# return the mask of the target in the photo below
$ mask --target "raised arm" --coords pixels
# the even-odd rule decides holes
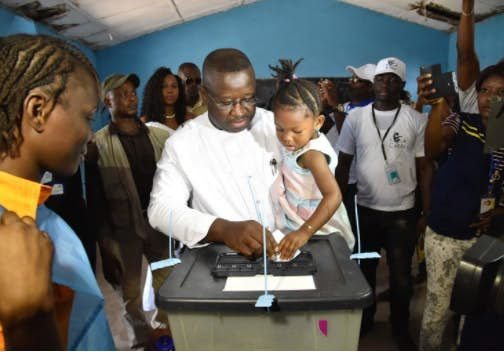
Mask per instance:
[[[445,118],[449,116],[451,112],[449,106],[444,98],[438,98],[430,100],[426,97],[435,92],[435,89],[431,89],[430,87],[432,83],[431,74],[428,74],[417,77],[419,99],[422,99],[425,105],[431,105],[431,109],[425,132],[424,142],[425,144],[425,156],[431,160],[437,160],[448,148],[451,145],[456,134],[453,129],[442,124]]]
[[[474,0],[462,0],[462,13],[458,29],[457,38],[457,75],[459,88],[462,90],[466,90],[477,80],[480,70],[479,60],[478,59],[475,48],[475,38],[474,9]]]

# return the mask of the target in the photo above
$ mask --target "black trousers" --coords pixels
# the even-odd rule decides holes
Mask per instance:
[[[409,325],[409,306],[413,291],[411,279],[411,262],[417,235],[416,230],[417,215],[414,209],[390,212],[374,210],[362,206],[358,206],[361,235],[361,252],[380,252],[381,248],[385,249],[387,262],[389,269],[389,285],[391,318],[392,328],[398,332],[407,330]],[[379,259],[368,259],[360,261],[360,267],[375,296],[376,284],[376,273]],[[363,311],[363,325],[372,324],[376,310],[376,299],[372,305]]]

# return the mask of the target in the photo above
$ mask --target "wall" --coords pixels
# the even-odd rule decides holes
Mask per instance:
[[[114,72],[134,72],[140,75],[143,85],[157,67],[164,65],[176,70],[182,61],[192,61],[201,66],[205,56],[212,50],[222,47],[233,47],[243,50],[250,58],[256,70],[257,77],[270,78],[269,64],[275,64],[278,58],[305,58],[298,70],[299,76],[349,76],[344,67],[350,64],[356,66],[375,61],[388,56],[397,56],[408,64],[408,90],[415,95],[416,91],[416,78],[420,64],[440,63],[446,68],[449,39],[448,34],[333,0],[263,0],[257,3],[206,17],[168,29],[160,31],[96,52],[99,71],[102,78]]]
[[[504,58],[504,41],[501,39],[504,32],[504,14],[490,18],[482,22],[476,23],[475,38],[475,48],[479,58],[481,68],[494,64],[501,59]],[[457,32],[450,34],[449,57],[449,66],[450,70],[456,70],[456,66],[457,54],[456,50]]]

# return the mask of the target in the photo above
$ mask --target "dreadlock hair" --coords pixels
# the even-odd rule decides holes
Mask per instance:
[[[98,88],[99,83],[97,74],[93,66],[86,56],[74,46],[61,39],[44,35],[19,34],[0,38],[0,56],[3,61],[0,67],[0,82],[2,82],[0,89],[0,161],[8,156],[15,157],[19,155],[19,148],[23,141],[21,133],[22,108],[24,99],[31,90],[41,86],[48,94],[52,95],[52,109],[56,105],[61,95],[65,90],[69,76],[80,66],[95,79]]]
[[[269,65],[269,68],[277,74],[271,74],[277,81],[278,88],[272,99],[272,105],[273,109],[282,106],[294,109],[301,106],[305,106],[314,116],[320,115],[322,108],[321,100],[317,86],[312,82],[302,79],[298,79],[294,73],[297,66],[304,59],[300,59],[294,63],[290,60],[286,59],[279,59],[280,66],[275,66]]]
[[[143,94],[141,113],[142,116],[146,116],[148,121],[156,121],[161,123],[165,123],[165,105],[163,95],[162,93],[164,80],[166,76],[170,75],[174,76],[177,82],[179,93],[178,97],[174,105],[175,117],[178,125],[182,125],[185,121],[186,111],[185,93],[182,81],[177,75],[173,74],[169,68],[165,67],[159,67],[152,75],[149,79],[144,89]]]

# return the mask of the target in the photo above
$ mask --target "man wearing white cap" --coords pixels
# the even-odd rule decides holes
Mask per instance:
[[[389,269],[389,281],[392,333],[400,349],[411,349],[415,347],[409,333],[409,305],[412,294],[411,273],[411,260],[416,240],[416,225],[417,219],[414,207],[417,167],[420,175],[420,187],[425,198],[423,202],[424,210],[428,210],[428,198],[429,194],[425,180],[424,136],[426,118],[408,106],[400,103],[400,94],[405,84],[406,74],[406,65],[401,60],[392,57],[380,60],[376,67],[373,88],[375,96],[375,102],[359,109],[355,109],[349,113],[343,126],[337,145],[340,152],[336,176],[342,191],[347,183],[350,166],[355,154],[356,158],[356,167],[358,203],[362,252],[386,250]],[[375,291],[378,260],[361,260],[361,269],[373,290]],[[376,305],[364,310],[361,331],[365,332],[372,327]]]
[[[332,127],[327,131],[326,135],[332,146],[337,151],[336,146],[344,119],[349,112],[355,108],[366,106],[374,101],[373,82],[376,64],[366,64],[357,68],[353,66],[348,65],[345,69],[353,75],[350,78],[347,93],[350,100],[342,105],[338,104],[336,87],[331,81],[325,80],[320,82],[322,103],[325,105],[330,105],[334,112],[326,116],[326,122],[332,122]],[[343,196],[343,201],[348,212],[353,232],[356,233],[356,229],[354,207],[354,197],[357,191],[356,185],[355,166],[355,160],[351,165],[347,188]]]

